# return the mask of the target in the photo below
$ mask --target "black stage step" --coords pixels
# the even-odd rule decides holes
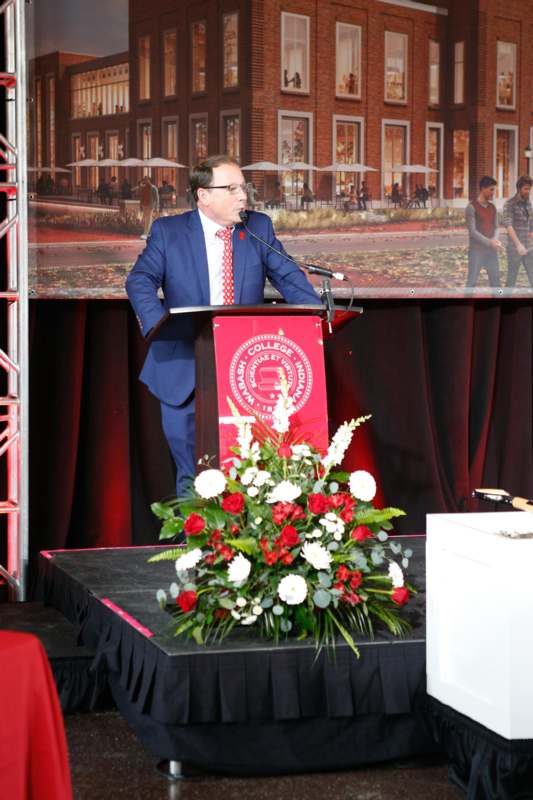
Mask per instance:
[[[90,669],[94,656],[94,651],[86,646],[78,645],[75,627],[57,610],[37,602],[25,603],[0,603],[0,629],[34,634],[40,639],[48,656],[57,687],[63,713],[70,713],[114,707],[108,688],[106,673],[102,667],[94,671]]]

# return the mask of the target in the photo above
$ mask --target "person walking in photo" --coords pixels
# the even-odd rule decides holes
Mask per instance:
[[[154,211],[157,211],[159,207],[159,194],[156,186],[151,181],[150,176],[144,176],[141,183],[139,192],[140,206],[142,216],[143,230],[140,239],[147,239],[149,234],[152,223]]]
[[[502,249],[502,245],[497,236],[497,212],[493,201],[497,181],[492,176],[484,176],[480,179],[478,197],[466,206],[465,215],[469,238],[467,287],[475,287],[482,266],[487,270],[490,287],[500,287],[498,252]]]
[[[533,235],[533,213],[530,198],[531,187],[533,183],[533,179],[528,176],[521,176],[516,183],[516,194],[505,203],[503,213],[503,225],[507,234],[507,272],[506,287],[515,287],[519,270],[522,264],[525,268],[530,284],[533,288],[533,255],[530,251]]]

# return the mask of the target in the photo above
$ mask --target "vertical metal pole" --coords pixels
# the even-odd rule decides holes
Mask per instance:
[[[1,301],[6,303],[7,331],[6,358],[2,365],[7,372],[7,396],[0,400],[6,412],[1,417],[6,426],[2,433],[3,446],[0,451],[7,460],[7,499],[0,502],[0,511],[7,514],[7,571],[0,567],[0,573],[9,580],[9,599],[24,600],[27,594],[28,540],[28,284],[26,118],[26,58],[24,18],[25,8],[24,0],[9,0],[0,6],[0,13],[4,13],[6,63],[3,82],[6,87],[6,137],[1,137],[7,165],[2,190],[6,193],[7,207],[6,219],[2,223],[5,228],[7,259],[5,288],[0,294]]]

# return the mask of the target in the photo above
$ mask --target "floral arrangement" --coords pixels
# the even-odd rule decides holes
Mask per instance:
[[[159,589],[157,599],[164,608],[172,602],[176,635],[186,634],[202,645],[225,638],[236,626],[250,626],[277,643],[282,636],[314,637],[317,647],[333,647],[339,633],[358,656],[352,633],[357,632],[372,636],[375,622],[381,623],[395,635],[402,635],[410,628],[401,611],[413,591],[403,578],[412,552],[389,540],[390,520],[405,513],[397,508],[376,509],[372,503],[377,488],[373,475],[361,469],[349,474],[338,470],[357,427],[370,417],[363,417],[344,423],[336,432],[325,455],[318,452],[291,432],[290,418],[295,409],[284,376],[270,427],[261,421],[252,424],[236,414],[237,440],[230,463],[224,470],[206,467],[195,479],[192,497],[154,504],[151,509],[162,521],[161,540],[184,535],[186,543],[152,557],[151,561],[174,559],[178,577],[167,592]]]

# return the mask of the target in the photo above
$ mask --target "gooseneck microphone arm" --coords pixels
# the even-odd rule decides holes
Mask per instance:
[[[348,279],[343,273],[335,272],[320,266],[297,261],[287,253],[276,249],[267,242],[252,231],[247,225],[248,215],[246,211],[240,211],[239,216],[244,228],[250,236],[258,241],[276,254],[290,261],[300,268],[304,268],[307,272],[321,276],[328,279],[334,279],[342,281],[347,281]]]

